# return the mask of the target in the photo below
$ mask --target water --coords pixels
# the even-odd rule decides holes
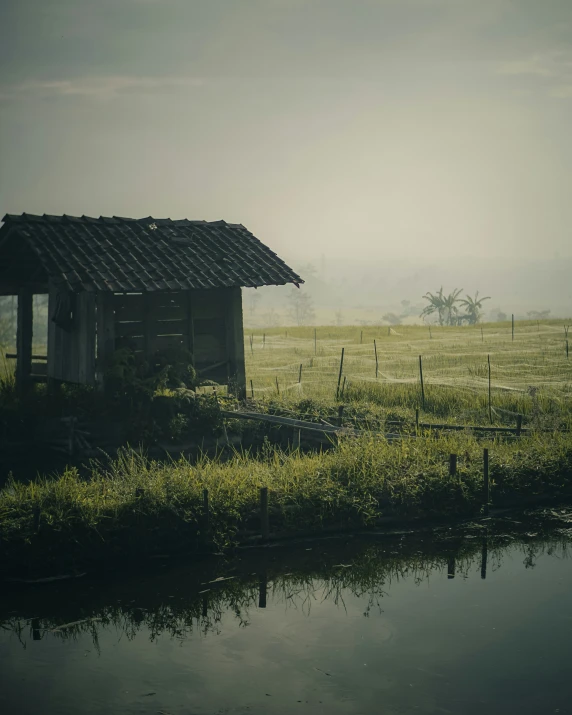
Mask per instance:
[[[523,523],[489,522],[487,530],[477,525],[459,532],[445,530],[433,535],[356,538],[305,543],[295,547],[248,551],[231,560],[220,559],[205,567],[158,560],[146,574],[129,573],[104,580],[87,575],[79,581],[5,589],[0,599],[0,711],[7,714],[150,713],[199,715],[227,713],[440,714],[572,713],[572,560],[568,559],[572,512],[559,512]]]

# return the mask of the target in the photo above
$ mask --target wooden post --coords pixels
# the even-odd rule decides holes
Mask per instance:
[[[488,517],[489,511],[490,488],[489,485],[489,452],[488,448],[484,448],[483,453],[483,499],[484,515]]]
[[[487,536],[485,536],[482,541],[481,560],[481,579],[486,579],[487,567],[488,547],[487,540]]]
[[[314,332],[314,339],[315,355],[317,355],[317,330],[315,327]]]
[[[447,569],[448,575],[448,579],[454,579],[455,575],[455,571],[456,561],[455,557],[451,557],[448,561],[448,565]]]
[[[253,400],[254,398],[254,394],[253,381],[251,378],[250,382],[251,392],[251,396]]]
[[[420,381],[421,388],[422,404],[422,408],[425,409],[425,402],[424,383],[423,376],[422,361],[422,357],[423,356],[419,355],[419,359]]]
[[[21,288],[18,294],[17,319],[17,335],[16,339],[17,349],[16,382],[20,394],[24,394],[27,390],[31,382],[32,358],[33,322],[33,295],[30,289],[26,288]]]
[[[263,571],[259,577],[259,595],[258,608],[266,608],[267,600],[267,573],[265,567]]]
[[[512,314],[512,341],[514,341],[514,314]]]
[[[521,435],[523,416],[524,415],[521,414],[517,415],[516,430],[516,435],[519,436]]]
[[[346,382],[346,376],[344,375],[341,392],[341,398],[343,398],[345,390]]]
[[[491,372],[490,353],[487,357],[488,361],[488,400],[489,418],[491,425],[493,421],[492,418],[492,412],[491,389]]]
[[[569,337],[568,336],[568,331],[570,326],[568,325],[564,325],[565,338]]]
[[[363,342],[363,331],[364,330],[360,331],[360,344],[364,343]]]
[[[298,383],[300,384],[301,382],[302,374],[302,370],[303,366],[304,365],[300,364],[299,369]]]
[[[566,358],[569,359],[569,342],[570,341],[566,340]]]
[[[207,544],[209,537],[209,494],[208,489],[204,489],[203,492],[203,541]]]
[[[417,407],[415,411],[415,416],[416,430],[420,429],[419,428],[419,410]]]
[[[457,454],[450,454],[449,463],[449,475],[453,476],[456,475],[457,469]]]
[[[344,348],[342,348],[339,372],[337,387],[336,398],[339,398],[340,387],[342,375],[344,356]]]
[[[100,389],[104,388],[104,376],[110,360],[114,354],[115,348],[115,316],[114,295],[110,292],[99,292],[96,297],[97,352],[96,369],[96,380]],[[53,344],[53,352],[56,352],[56,338],[54,335],[52,345],[48,346],[48,361],[53,365],[55,361],[55,356],[50,356],[50,349]],[[55,292],[50,292],[50,311],[53,310],[52,304],[56,301]],[[54,324],[50,320],[49,333],[48,338],[50,338],[50,326]],[[188,328],[191,332],[192,325]],[[192,323],[191,318],[188,323]]]
[[[343,421],[344,405],[339,405],[338,410],[338,426],[342,427],[343,425]]]
[[[260,510],[261,532],[261,536],[263,543],[269,540],[269,524],[268,501],[268,487],[260,487]]]
[[[275,382],[276,380],[276,386],[278,396],[280,393],[278,377],[276,375]]]
[[[376,380],[378,377],[378,357],[377,350],[376,341],[374,338],[374,345],[375,365],[375,374]]]

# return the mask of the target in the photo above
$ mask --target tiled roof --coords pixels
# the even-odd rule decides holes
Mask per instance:
[[[240,286],[247,287],[303,283],[302,279],[271,250],[240,224],[229,224],[223,221],[214,222],[147,218],[137,219],[114,217],[97,218],[22,214],[4,216],[0,237],[8,231],[27,241],[51,279],[73,291],[94,290],[124,292],[184,290]]]

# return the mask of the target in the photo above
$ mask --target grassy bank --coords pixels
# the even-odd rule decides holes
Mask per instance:
[[[151,462],[128,451],[105,469],[93,464],[90,478],[82,480],[73,468],[59,476],[26,485],[11,481],[0,493],[0,568],[6,573],[21,571],[51,573],[179,550],[223,549],[259,532],[258,499],[261,485],[270,488],[270,531],[293,533],[326,527],[357,528],[374,524],[378,518],[389,514],[406,518],[479,514],[482,506],[482,448],[488,445],[491,457],[492,502],[498,505],[522,496],[567,494],[572,479],[572,435],[537,433],[512,443],[480,442],[466,434],[389,443],[366,435],[358,440],[342,441],[338,448],[322,454],[285,453],[269,446],[256,460],[243,453],[226,462],[204,459],[193,465],[184,460],[171,463]],[[203,510],[203,489],[210,491],[209,530],[206,534]],[[457,475],[448,475],[449,453],[459,454]]]

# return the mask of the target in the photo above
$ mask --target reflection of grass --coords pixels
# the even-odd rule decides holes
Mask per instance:
[[[39,568],[52,571],[111,559],[128,558],[174,550],[196,548],[202,544],[202,490],[210,490],[210,537],[217,549],[230,545],[249,534],[258,533],[258,487],[270,487],[270,520],[273,531],[319,530],[324,527],[355,528],[374,524],[378,517],[389,514],[411,517],[475,514],[481,509],[483,443],[466,434],[391,443],[370,437],[342,440],[337,449],[321,454],[285,453],[270,446],[257,458],[237,453],[225,462],[205,458],[192,465],[184,459],[170,463],[149,461],[131,452],[125,452],[104,471],[94,464],[90,479],[80,479],[76,470],[70,468],[58,478],[25,484],[10,482],[0,493],[0,555],[4,569]],[[490,442],[493,503],[517,496],[565,494],[572,471],[572,435],[536,433],[516,443]],[[448,475],[448,454],[458,454],[458,474]]]
[[[348,383],[343,398],[345,403],[371,415],[384,416],[395,413],[411,420],[413,411],[421,405],[418,356],[423,355],[426,415],[467,424],[484,424],[488,422],[488,377],[487,354],[491,356],[493,417],[496,424],[514,424],[517,413],[525,415],[525,422],[538,422],[539,418],[556,416],[565,425],[569,425],[572,414],[572,384],[570,378],[570,361],[566,359],[563,321],[546,321],[539,325],[533,321],[519,321],[512,342],[510,322],[460,327],[432,327],[430,337],[428,328],[419,326],[396,326],[389,335],[386,327],[341,327],[321,326],[316,329],[317,341],[314,345],[314,327],[287,328],[247,331],[246,346],[247,376],[249,391],[251,379],[256,399],[280,402],[286,408],[306,399],[331,408],[335,400],[341,348],[345,349],[343,373]],[[379,367],[377,380],[375,374],[374,338],[376,342]],[[298,383],[300,365],[302,365],[302,382]],[[254,336],[250,349],[250,334]]]
[[[523,567],[530,568],[541,554],[568,558],[567,539],[549,531],[545,537],[542,520],[533,523],[538,535],[520,541],[508,534],[509,524],[490,522],[488,539],[478,527],[431,538],[387,538],[380,541],[371,540],[330,547],[313,556],[303,549],[279,552],[281,559],[268,563],[264,553],[243,558],[238,571],[232,563],[204,570],[179,569],[163,575],[151,574],[139,576],[134,582],[99,584],[95,590],[88,584],[67,584],[74,598],[45,599],[42,605],[43,618],[23,620],[21,616],[37,609],[36,594],[14,596],[14,603],[5,595],[1,610],[12,615],[0,616],[0,627],[16,633],[24,645],[34,630],[39,637],[51,636],[63,640],[74,639],[82,635],[90,635],[97,649],[100,630],[110,627],[132,639],[143,628],[151,641],[165,634],[180,640],[191,637],[195,633],[207,634],[221,631],[223,615],[231,613],[243,627],[248,625],[251,611],[259,602],[261,583],[267,583],[269,601],[310,614],[315,599],[330,600],[343,609],[348,594],[364,598],[364,616],[381,607],[384,598],[395,582],[410,578],[419,585],[437,571],[444,572],[454,559],[456,577],[478,574],[482,567],[482,546],[486,542],[489,569],[500,569],[505,548],[521,550]],[[215,580],[217,572],[231,578]],[[554,525],[562,525],[557,517]],[[532,526],[530,521],[521,528]]]

